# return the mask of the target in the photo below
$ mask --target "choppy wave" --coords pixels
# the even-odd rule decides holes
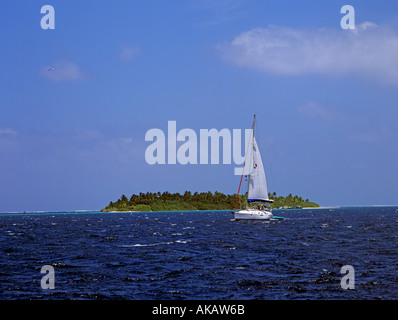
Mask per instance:
[[[0,215],[0,267],[1,299],[395,299],[398,295],[398,267],[396,262],[398,231],[398,207],[358,207],[310,210],[276,210],[278,216],[285,216],[286,220],[267,223],[260,221],[233,221],[229,212],[191,212],[134,213],[125,213],[27,214],[12,214]],[[53,265],[55,272],[55,290],[41,290],[40,281],[43,276],[40,272],[42,265]],[[341,288],[341,268],[346,264],[355,268],[355,290],[345,290]]]

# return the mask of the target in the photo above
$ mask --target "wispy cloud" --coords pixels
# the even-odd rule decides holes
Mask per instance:
[[[64,81],[68,82],[86,80],[92,78],[90,74],[83,72],[77,64],[71,61],[62,60],[55,63],[50,66],[43,67],[40,73],[42,77],[46,78],[51,81],[60,82]]]
[[[348,135],[348,139],[351,141],[356,142],[377,142],[382,140],[388,136],[389,132],[388,128],[386,126],[382,126],[382,127],[370,129],[362,131],[354,132]]]
[[[137,152],[137,148],[142,148],[139,144],[139,139],[129,135],[110,134],[93,129],[56,129],[48,131],[25,133],[20,134],[10,128],[2,128],[0,131],[0,164],[2,159],[8,158],[12,155],[20,155],[22,159],[26,153],[32,156],[30,162],[40,167],[47,165],[52,165],[57,166],[61,163],[69,163],[67,164],[78,163],[85,165],[103,167],[107,166],[109,169],[110,163],[117,161],[129,164],[136,162],[139,157],[144,151]],[[143,141],[142,146],[146,146]]]
[[[5,128],[1,129],[0,127],[0,136],[15,136],[19,133],[13,129],[9,128]]]
[[[11,163],[13,157],[19,148],[20,148],[19,143],[19,136],[17,131],[11,128],[0,128],[0,169],[1,167],[2,161],[6,161],[11,159]]]
[[[296,29],[272,25],[265,28],[256,28],[238,35],[229,43],[220,44],[219,49],[222,57],[232,64],[270,74],[293,76],[316,74],[331,76],[340,76],[353,75],[391,84],[398,85],[398,33],[388,26],[379,26],[370,22],[365,22],[357,25],[355,30],[330,29]]]
[[[135,58],[140,54],[140,50],[138,47],[134,47],[123,45],[122,48],[120,55],[120,59],[124,61],[130,61]]]
[[[342,112],[336,109],[329,106],[322,105],[313,101],[309,102],[298,106],[297,109],[299,113],[304,115],[315,120],[320,120],[329,122],[340,121],[350,120],[354,120],[353,118]]]
[[[196,1],[191,5],[191,8],[204,14],[198,25],[208,27],[232,22],[242,18],[246,15],[246,10],[244,7],[245,2],[241,0],[220,0],[216,1],[212,0],[202,0]]]
[[[134,148],[136,143],[135,138],[128,136],[110,136],[103,132],[97,130],[87,129],[76,129],[68,130],[58,129],[47,133],[48,134],[35,138],[40,142],[39,145],[46,145],[46,149],[49,149],[54,156],[73,161],[79,161],[87,163],[99,163],[105,159],[109,160],[113,158],[114,161],[128,162],[138,157]]]

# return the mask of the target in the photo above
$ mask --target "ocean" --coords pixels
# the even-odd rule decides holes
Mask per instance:
[[[100,212],[36,213],[0,213],[0,300],[32,300],[106,299],[143,300],[254,300],[291,300],[296,299],[325,300],[335,299],[360,300],[378,299],[389,300],[398,298],[398,206],[274,210],[274,215],[286,217],[280,221],[235,221],[230,211],[104,213]],[[43,287],[42,282],[52,276],[53,289]],[[42,272],[42,266],[52,266],[53,273]],[[344,284],[352,287],[345,290]]]

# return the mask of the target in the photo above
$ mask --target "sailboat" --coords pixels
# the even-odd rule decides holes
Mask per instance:
[[[259,220],[282,219],[282,217],[275,217],[272,213],[272,206],[273,200],[269,199],[264,168],[260,152],[254,135],[254,131],[256,116],[254,115],[251,131],[250,140],[246,152],[245,160],[240,181],[239,188],[233,212],[235,220]],[[236,210],[243,176],[245,172],[245,168],[247,163],[247,158],[249,154],[248,193],[246,208],[242,210]]]

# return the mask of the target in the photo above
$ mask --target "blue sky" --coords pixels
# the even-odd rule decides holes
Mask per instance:
[[[5,1],[0,22],[2,44],[0,58],[0,211],[99,209],[123,195],[144,192],[217,191],[236,194],[240,178],[233,174],[235,165],[148,165],[145,160],[145,151],[150,143],[145,141],[145,132],[158,127],[167,133],[167,121],[176,120],[178,129],[244,129],[250,127],[253,115],[257,114],[256,136],[261,149],[270,191],[282,195],[297,194],[326,206],[397,204],[398,175],[397,164],[398,152],[396,120],[398,116],[398,3],[390,1],[245,1],[237,0],[209,1],[48,1]],[[347,3],[355,8],[356,30],[342,30],[340,8]],[[54,5],[55,13],[55,30],[44,30],[40,27],[41,7],[46,4]]]

